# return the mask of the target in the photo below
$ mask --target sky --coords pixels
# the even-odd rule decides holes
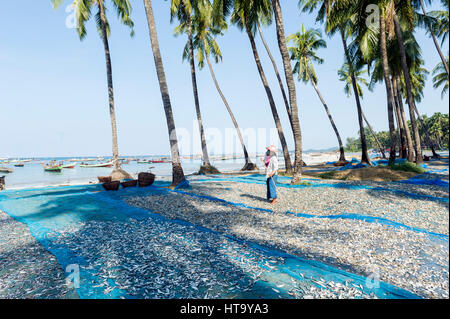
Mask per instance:
[[[71,2],[67,0],[57,12],[52,8],[50,0],[23,0],[3,2],[2,11],[7,12],[0,20],[0,118],[1,127],[0,157],[98,156],[111,154],[111,132],[108,103],[105,58],[102,42],[93,23],[87,25],[88,35],[83,41],[79,40],[76,30],[66,26],[71,13],[64,10]],[[129,29],[118,22],[112,7],[109,13],[111,28],[110,45],[112,61],[119,147],[120,155],[169,154],[168,132],[151,49],[143,1],[131,0],[136,35],[131,39]],[[242,129],[250,133],[246,138],[250,152],[264,151],[263,146],[277,141],[268,100],[254,61],[248,37],[231,24],[224,36],[217,39],[223,55],[223,62],[214,66],[217,79]],[[189,64],[182,61],[182,53],[187,37],[172,35],[177,23],[170,24],[169,1],[152,0],[164,66],[176,124],[179,133],[182,154],[199,153],[198,135]],[[356,137],[358,131],[356,107],[353,97],[348,98],[343,91],[344,84],[338,80],[337,72],[344,60],[342,44],[339,37],[330,38],[324,34],[328,47],[317,52],[325,63],[316,67],[319,87],[328,105],[343,138]],[[337,141],[323,107],[312,85],[296,82],[297,94],[304,149],[323,149],[337,146]],[[226,139],[234,126],[215,88],[207,68],[197,71],[201,107],[205,128],[217,134],[210,137],[212,153],[230,153],[238,146],[230,139]],[[362,105],[368,119],[376,130],[388,130],[385,86],[378,85],[372,93],[366,90]],[[271,63],[258,37],[257,47],[279,111],[289,148],[294,149],[292,134],[278,84]],[[281,0],[286,35],[299,31],[304,23],[306,27],[323,28],[315,22],[315,16],[299,12],[296,0]],[[421,113],[431,115],[435,112],[449,113],[448,94],[441,100],[441,91],[433,89],[431,73],[426,83],[423,101],[417,105]],[[432,40],[420,29],[416,34],[427,68],[430,72],[440,60]],[[264,28],[264,34],[279,67],[283,69],[277,43],[275,26]],[[448,55],[448,40],[443,47],[444,53]],[[251,132],[258,132],[256,141]],[[436,5],[427,9],[437,9]]]

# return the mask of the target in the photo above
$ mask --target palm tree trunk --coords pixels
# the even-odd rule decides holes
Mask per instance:
[[[349,66],[349,70],[351,77],[352,81],[352,85],[357,106],[358,117],[358,121],[360,129],[360,135],[362,151],[361,159],[361,163],[365,163],[371,165],[370,160],[368,154],[366,137],[365,135],[362,114],[362,109],[358,92],[356,84],[356,79],[354,74],[353,65],[349,54],[347,45],[343,28],[341,26],[340,31],[341,37],[344,48],[345,54],[346,59]]]
[[[406,54],[404,45],[403,36],[399,22],[398,17],[394,8],[393,13],[394,27],[397,40],[401,57],[402,66],[406,89],[408,105],[409,105],[410,118],[414,134],[415,148],[415,162],[418,164],[423,163],[421,144],[418,128],[416,121],[414,112],[415,104],[414,98],[412,92],[412,86],[410,77],[409,70],[407,63]]]
[[[292,122],[291,117],[291,113],[289,105],[289,102],[286,93],[283,82],[274,58],[265,40],[265,38],[258,22],[257,26],[262,42],[271,61],[278,81],[287,113],[288,113],[289,121]]]
[[[159,45],[153,11],[151,3],[151,0],[144,0],[144,3],[149,30],[151,43],[157,75],[164,107],[168,129],[171,150],[172,164],[172,186],[176,186],[185,179],[184,173],[181,165],[179,153],[178,142],[169,93]]]
[[[332,127],[337,137],[340,151],[340,155],[339,162],[344,162],[346,161],[345,156],[344,147],[338,130],[333,119],[326,103],[321,93],[318,88],[316,83],[313,78],[312,74],[309,74],[311,81],[312,84],[316,92],[324,107],[331,124]]]
[[[387,50],[386,41],[386,34],[385,13],[383,9],[380,18],[380,46],[385,84],[387,96],[388,119],[389,123],[390,143],[390,151],[389,164],[392,165],[395,163],[396,152],[395,133],[395,128],[393,110],[393,91],[390,78],[390,72],[388,62]]]
[[[405,130],[402,119],[400,111],[399,103],[398,102],[397,91],[396,82],[394,77],[392,77],[391,82],[392,82],[394,99],[394,105],[397,124],[398,130],[399,131],[400,151],[401,158],[406,159],[407,157],[407,148],[406,143]]]
[[[203,159],[203,166],[211,166],[208,152],[202,119],[199,100],[197,82],[196,75],[196,71],[194,57],[194,53],[192,33],[192,27],[191,18],[188,13],[187,20],[188,37],[189,47],[189,51],[191,74],[192,82],[194,98],[197,118],[200,134],[202,151]]]
[[[274,99],[262,66],[253,35],[250,30],[246,28],[247,35],[248,35],[254,57],[258,70],[259,74],[267,95],[272,113],[278,133],[281,144],[285,162],[286,173],[292,174],[292,165],[286,140],[284,134],[283,130]]]
[[[302,175],[302,167],[303,163],[302,156],[302,134],[298,114],[298,110],[296,92],[295,84],[289,53],[286,44],[284,26],[281,8],[279,0],[272,0],[272,5],[276,22],[277,38],[280,51],[282,58],[289,95],[291,119],[291,125],[294,137],[295,147],[295,160],[293,177],[291,183],[295,184],[300,182]]]
[[[431,35],[435,46],[441,59],[447,73],[447,76],[449,76],[449,68],[446,62],[446,60],[444,54],[443,54],[435,35],[434,34],[431,24],[427,20],[427,25],[429,29]],[[427,14],[423,0],[420,0],[420,4],[424,15],[427,19]]]
[[[397,92],[397,98],[398,104],[400,108],[400,112],[403,124],[405,131],[407,146],[408,151],[407,158],[409,162],[413,162],[414,160],[414,149],[413,142],[410,129],[407,120],[402,99],[402,95],[400,85],[400,80],[399,75],[397,75],[394,80],[396,84]]]
[[[376,142],[379,150],[382,155],[382,158],[386,158],[385,152],[384,149],[381,144],[376,134],[371,125],[368,121],[365,115],[365,114],[361,108],[361,114],[369,129],[371,133],[371,134]]]
[[[111,124],[112,132],[112,144],[113,162],[113,166],[114,170],[120,169],[119,155],[118,148],[117,129],[115,113],[114,96],[113,82],[112,71],[112,66],[109,45],[107,34],[106,23],[106,18],[104,10],[103,1],[100,1],[99,4],[100,21],[102,36],[104,47],[106,61],[107,77],[108,90],[109,100],[109,107]]]
[[[226,99],[221,90],[215,75],[209,56],[209,54],[205,54],[205,55],[207,62],[213,81],[218,92],[231,118],[234,125],[244,153],[245,160],[245,164],[242,170],[244,171],[247,170],[253,170],[248,168],[254,168],[254,164],[251,161],[248,154],[243,137],[240,130],[239,126],[229,105]]]

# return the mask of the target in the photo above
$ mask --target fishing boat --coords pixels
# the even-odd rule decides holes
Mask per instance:
[[[24,167],[24,164],[22,163],[18,163],[13,165],[16,167]]]
[[[0,172],[3,173],[12,173],[15,171],[11,168],[5,167],[0,167]]]
[[[113,163],[111,162],[107,163],[91,164],[80,164],[80,167],[85,168],[97,168],[108,167],[112,167],[113,165]]]
[[[137,160],[137,164],[150,164],[153,163],[149,160]]]
[[[61,165],[61,168],[66,169],[74,169],[76,165],[74,164],[64,164],[66,165]]]
[[[51,172],[61,172],[62,168],[61,166],[44,166],[44,171]]]

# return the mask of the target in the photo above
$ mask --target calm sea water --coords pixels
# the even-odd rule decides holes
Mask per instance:
[[[24,167],[14,167],[14,163],[4,164],[0,164],[0,166],[13,168],[15,172],[8,174],[0,172],[0,176],[6,175],[6,189],[46,186],[51,186],[65,184],[87,184],[91,182],[97,182],[97,176],[108,176],[112,170],[111,168],[81,168],[78,161],[74,169],[63,169],[61,173],[49,172],[45,172],[42,166],[41,162],[47,162],[53,159],[45,158],[41,158],[28,163],[24,163]],[[171,163],[138,164],[135,160],[127,164],[123,164],[122,168],[132,175],[137,177],[138,172],[151,172],[161,178],[170,178],[172,171]],[[212,161],[212,164],[222,172],[228,172],[239,171],[244,165],[244,158],[236,159]],[[308,164],[312,164],[331,160],[337,160],[337,155],[324,154],[322,157],[317,154],[305,154],[304,159]],[[201,162],[200,160],[182,160],[182,165],[186,175],[192,174],[198,172]],[[264,167],[259,157],[251,159],[260,167]],[[69,158],[56,158],[55,161],[64,161],[65,164],[69,164]],[[280,167],[283,167],[283,158],[279,157]],[[97,162],[88,162],[91,164]],[[108,161],[107,157],[104,161]]]

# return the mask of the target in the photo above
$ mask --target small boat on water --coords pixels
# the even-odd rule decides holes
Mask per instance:
[[[12,173],[15,171],[11,168],[5,167],[0,167],[0,172],[3,173]]]
[[[113,165],[113,163],[111,162],[107,163],[91,164],[80,164],[80,167],[85,168],[97,168],[108,167],[112,167]]]
[[[66,165],[61,165],[61,168],[66,169],[74,169],[76,165],[74,164],[64,164]]]
[[[44,169],[44,171],[49,172],[61,172],[62,168],[62,167],[61,163],[57,164],[56,161],[51,161],[47,164],[41,163]]]
[[[51,172],[61,172],[62,168],[61,166],[44,166],[44,171]]]
[[[24,164],[22,163],[18,163],[13,165],[16,167],[24,167]]]

